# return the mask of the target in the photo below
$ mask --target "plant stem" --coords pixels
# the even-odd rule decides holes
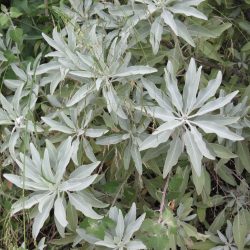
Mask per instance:
[[[160,214],[159,216],[158,223],[161,223],[163,218],[163,212],[165,208],[166,195],[168,187],[171,174],[171,173],[170,171],[168,175],[164,180],[164,185],[163,189],[161,202],[160,207],[160,211],[159,209]]]

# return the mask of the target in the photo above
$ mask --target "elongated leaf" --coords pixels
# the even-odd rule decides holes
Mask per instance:
[[[132,145],[131,149],[130,153],[131,151],[131,155],[135,164],[135,166],[139,174],[142,175],[142,164],[141,155],[139,151],[137,146],[133,145]]]
[[[150,35],[150,42],[152,46],[153,53],[156,55],[159,49],[160,44],[162,36],[163,28],[160,17],[157,17],[154,21],[151,26]]]
[[[95,138],[99,137],[108,132],[108,130],[107,129],[99,128],[89,128],[85,130],[85,135],[89,137]]]
[[[69,178],[85,178],[91,175],[91,174],[97,167],[100,163],[100,161],[92,163],[91,164],[85,165],[80,166],[70,174]]]
[[[117,224],[115,230],[116,234],[119,239],[122,239],[124,231],[124,218],[122,213],[120,209],[119,211],[117,220]]]
[[[77,194],[72,193],[68,193],[70,203],[78,210],[80,211],[86,216],[93,219],[101,219],[103,216],[98,215],[91,207],[83,198],[83,197]]]
[[[123,110],[120,99],[117,94],[113,87],[111,85],[106,91],[105,87],[103,90],[103,94],[105,98],[107,103],[107,107],[109,111],[109,112],[113,112],[112,111],[117,114],[117,115],[123,119],[127,119],[127,116]]]
[[[153,133],[153,135],[156,135],[162,132],[169,130],[171,131],[179,126],[181,126],[183,123],[183,121],[176,120],[172,120],[168,122],[166,122],[164,123],[157,128]]]
[[[35,217],[33,224],[32,231],[32,235],[34,239],[36,239],[38,234],[40,231],[40,230],[44,224],[49,215],[51,209],[52,209],[54,202],[55,195],[54,195],[52,196],[51,196],[49,200],[48,200],[44,206],[42,211]]]
[[[58,197],[57,198],[55,201],[54,208],[54,214],[56,218],[62,227],[66,227],[68,223],[66,219],[66,214],[65,207],[64,207],[62,198]]]
[[[181,141],[179,137],[178,136],[174,138],[170,144],[170,147],[168,151],[164,166],[163,173],[163,178],[167,178],[166,177],[170,171],[171,171],[172,167],[176,165],[181,154],[183,150],[182,142]]]
[[[171,130],[166,130],[168,131],[165,131],[156,135],[150,134],[140,145],[139,150],[141,151],[145,150],[149,148],[155,148],[159,145],[164,142],[167,142],[172,132]]]
[[[191,132],[197,145],[198,145],[199,149],[202,154],[203,155],[209,159],[215,160],[213,159],[215,159],[214,155],[210,152],[205,142],[202,137],[201,133],[196,129],[197,128],[193,126],[189,127],[191,128]]]
[[[167,65],[167,69],[163,69],[165,70],[165,80],[172,102],[177,109],[181,112],[182,112],[183,104],[182,97],[179,91],[177,84],[177,80],[174,74],[172,62],[171,64],[170,60]]]
[[[116,144],[120,142],[129,138],[130,137],[129,134],[124,134],[122,135],[118,135],[104,136],[102,137],[97,139],[96,142],[99,145],[105,145]]]
[[[207,113],[211,112],[220,108],[226,105],[227,104],[237,95],[238,91],[235,91],[231,93],[224,97],[221,97],[215,100],[211,101],[207,103],[199,109],[197,113],[193,116],[200,116]]]
[[[85,71],[70,71],[69,74],[75,76],[82,78],[94,78],[95,76],[96,75],[91,72]]]
[[[175,22],[173,15],[168,11],[165,9],[164,9],[161,15],[161,16],[163,19],[166,25],[167,25],[172,29],[174,33],[178,36],[178,29]]]
[[[203,122],[205,121],[195,121],[197,122],[192,122],[201,128],[204,132],[209,133],[214,133],[218,135],[219,137],[228,139],[233,141],[242,140],[243,140],[243,137],[232,132],[225,126],[219,125],[211,121],[209,122],[210,121]]]
[[[195,47],[195,44],[192,38],[191,33],[184,24],[180,21],[176,19],[175,18],[175,23],[177,27],[178,31],[180,37],[182,38],[188,43],[192,46]]]
[[[196,72],[196,65],[194,60],[193,57],[190,61],[188,69],[185,75],[185,84],[183,92],[184,110],[184,112],[190,113],[192,110],[193,106],[196,101],[196,96],[199,84],[201,72],[201,66]]]
[[[148,93],[149,94],[151,98],[155,99],[160,106],[168,111],[172,111],[172,108],[170,102],[168,100],[167,96],[161,90],[157,88],[153,82],[145,78],[142,78],[142,82],[143,86],[147,89]]]
[[[149,74],[157,72],[157,69],[147,66],[131,66],[127,68],[123,70],[123,71],[113,75],[113,77],[124,77],[134,75],[142,75]]]
[[[85,84],[84,86],[79,89],[67,103],[66,106],[69,107],[70,107],[77,103],[86,97],[89,93],[93,91],[93,85]]]
[[[195,104],[193,109],[201,107],[207,100],[216,94],[216,92],[220,85],[222,80],[222,75],[221,71],[219,71],[215,79],[209,81],[207,87],[200,90]]]
[[[183,137],[186,148],[188,154],[193,167],[195,171],[198,176],[201,176],[201,165],[202,155],[194,139],[192,134],[187,130],[186,131]]]
[[[42,117],[42,119],[49,127],[50,125],[50,130],[53,131],[59,131],[63,133],[69,134],[73,134],[74,132],[74,130],[73,129],[66,126],[61,123],[51,119],[52,118],[46,117]]]
[[[172,7],[169,7],[170,11],[177,14],[183,14],[187,16],[191,16],[196,17],[200,19],[207,20],[207,18],[204,14],[197,10],[193,7],[188,6],[183,4],[176,4]]]
[[[242,211],[237,212],[239,213],[235,216],[233,223],[233,233],[234,239],[237,245],[239,250],[243,250],[244,248],[245,243],[245,239],[247,232],[248,228],[247,221],[245,217],[244,209],[240,210]]]
[[[84,138],[82,139],[83,147],[83,148],[85,152],[87,157],[93,162],[97,162],[97,160],[94,153],[92,148],[89,142],[89,141]]]
[[[145,106],[147,107],[136,107],[137,110],[141,111],[146,114],[150,115],[152,118],[156,118],[160,119],[165,122],[176,119],[175,118],[175,116],[169,111],[161,107],[155,106],[149,107]]]

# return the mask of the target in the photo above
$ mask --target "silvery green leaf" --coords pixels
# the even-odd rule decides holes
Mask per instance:
[[[145,218],[146,214],[145,212],[144,214],[143,214],[137,219],[133,222],[127,226],[124,234],[123,241],[126,242],[130,239],[131,239],[132,235],[137,231],[138,231],[141,226],[141,225]]]
[[[138,147],[133,144],[131,148],[131,152],[130,150],[132,158],[135,164],[135,166],[140,176],[141,174],[142,176],[142,162],[140,153],[138,149]]]
[[[59,51],[63,51],[63,47],[62,47],[58,44],[57,43],[57,42],[52,39],[46,35],[47,34],[42,33],[43,38],[45,39],[48,44],[56,50]]]
[[[201,176],[201,165],[202,155],[198,147],[200,146],[198,145],[197,145],[194,139],[192,134],[187,130],[183,136],[184,141],[186,148],[188,154],[193,167],[195,171],[198,176]]]
[[[67,140],[66,140],[61,144],[60,145],[58,149],[58,161],[55,178],[56,178],[57,181],[61,180],[65,172],[67,166],[70,160],[72,153],[72,148],[71,144],[72,138],[70,137],[68,137]]]
[[[54,214],[57,220],[61,225],[62,227],[66,227],[68,223],[68,221],[66,219],[66,213],[65,208],[63,204],[63,199],[58,196],[56,200],[55,199],[54,210]]]
[[[110,86],[106,91],[105,87],[103,90],[103,94],[105,98],[107,103],[107,107],[109,111],[109,112],[113,112],[112,111],[117,114],[117,115],[123,119],[127,119],[127,115],[125,113],[122,108],[120,99],[117,95],[117,94],[112,86]]]
[[[47,149],[45,149],[43,158],[42,163],[42,174],[45,179],[51,182],[54,182],[55,178],[53,173],[52,172],[50,163],[49,154]]]
[[[80,192],[78,192],[78,195],[82,196],[86,202],[92,206],[92,207],[99,208],[104,208],[110,205],[107,205],[109,204],[104,203],[101,201],[95,198],[95,196],[89,191],[85,189]]]
[[[159,49],[160,44],[162,36],[163,28],[160,17],[157,17],[154,21],[151,26],[150,33],[150,42],[152,46],[152,48],[154,55],[156,55]]]
[[[145,78],[143,78],[141,79],[143,86],[144,87],[145,87],[148,92],[148,93],[152,99],[156,100],[157,102],[161,107],[170,111],[172,111],[172,108],[170,103],[166,95],[161,90],[157,88],[153,82]]]
[[[207,147],[206,143],[205,142],[202,137],[201,133],[195,128],[197,127],[191,126],[190,125],[191,133],[192,134],[197,145],[199,145],[199,149],[202,154],[203,155],[209,159],[214,160],[215,158],[211,153]]]
[[[113,244],[113,241],[107,241],[107,239],[104,239],[104,241],[98,241],[94,244],[96,245],[103,246],[108,248],[115,249],[117,248],[117,246],[114,242]]]
[[[28,209],[32,207],[36,204],[40,202],[45,197],[51,193],[49,191],[41,194],[34,194],[28,197],[22,198],[19,199],[19,200],[12,204],[11,209],[11,215],[12,215],[18,212],[23,209]]]
[[[55,71],[59,70],[61,66],[58,62],[54,61],[51,61],[51,62],[44,64],[39,65],[37,69],[33,72],[32,73],[36,75],[40,75],[45,73],[49,73],[51,71]]]
[[[38,171],[41,165],[41,160],[40,155],[38,151],[32,142],[31,144],[30,142],[30,148],[32,159],[32,160],[36,166],[37,170],[38,168]]]
[[[172,132],[171,130],[166,130],[168,131],[165,131],[156,135],[150,134],[139,146],[139,151],[141,151],[145,150],[149,148],[155,148],[160,144],[164,142],[167,142]]]
[[[194,109],[201,107],[208,99],[215,95],[215,94],[221,83],[222,79],[222,74],[220,70],[217,74],[216,78],[209,81],[207,87],[200,90],[195,104],[194,107]]]
[[[207,103],[199,109],[195,115],[193,116],[200,116],[205,114],[209,112],[211,112],[225,106],[227,104],[237,95],[238,91],[235,91],[231,93],[224,97],[220,97],[215,100],[211,101]]]
[[[180,136],[178,136],[174,138],[170,144],[170,147],[168,151],[164,166],[163,173],[163,178],[167,178],[166,177],[170,171],[171,171],[172,167],[176,165],[181,154],[183,150],[183,147],[182,142],[179,137]]]
[[[3,175],[6,180],[7,178],[7,180],[15,185],[20,188],[23,188],[23,178],[20,176],[12,174],[5,174]]]
[[[204,122],[208,121],[212,121],[217,124],[220,125],[230,125],[236,123],[241,118],[239,117],[230,117],[219,114],[217,115],[205,114],[207,115],[204,115],[197,117],[193,120],[194,122],[197,121],[204,121]]]
[[[95,76],[96,75],[91,72],[87,71],[71,71],[70,70],[69,75],[79,76],[77,77],[84,78],[94,78]]]
[[[131,241],[126,244],[127,249],[130,250],[136,250],[143,249],[147,249],[147,248],[141,241],[137,240],[133,240]]]
[[[63,120],[67,126],[73,129],[76,129],[76,127],[73,121],[66,115],[65,114],[64,112],[60,112],[60,116]]]
[[[127,171],[129,168],[131,157],[131,145],[129,142],[124,151],[123,157],[124,167]]]
[[[178,36],[178,29],[175,22],[173,15],[168,10],[164,9],[161,15],[161,16],[163,19],[166,25],[167,25],[172,29],[174,33]]]
[[[85,230],[81,228],[77,228],[76,231],[78,235],[74,241],[73,246],[73,247],[75,246],[83,240],[91,244],[95,244],[98,240],[99,242],[99,239],[89,234],[87,234]]]
[[[78,90],[76,92],[71,99],[67,102],[66,106],[69,107],[70,107],[77,103],[86,97],[89,93],[93,91],[94,88],[93,85],[89,84],[86,84],[83,86]]]
[[[212,121],[194,121],[196,122],[191,122],[198,126],[206,133],[213,133],[218,134],[216,135],[222,138],[225,138],[233,141],[242,140],[243,140],[243,137],[234,133],[231,131],[225,126],[217,124]]]
[[[185,84],[183,92],[184,108],[184,112],[189,114],[193,109],[193,106],[196,101],[196,95],[197,93],[200,80],[201,71],[202,67],[199,68],[197,72],[196,69],[196,65],[194,60],[193,57],[190,61],[188,69],[185,75]]]
[[[128,134],[123,134],[121,135],[116,135],[104,136],[100,138],[99,137],[96,141],[96,143],[99,145],[107,145],[116,144],[124,140],[126,140],[131,136]]]
[[[0,92],[0,101],[2,105],[2,108],[7,111],[7,112],[10,117],[10,118],[14,120],[16,117],[16,115],[13,108],[13,105],[7,101],[7,100]]]
[[[20,130],[17,130],[13,132],[13,134],[12,132],[10,137],[9,140],[8,145],[10,154],[13,159],[16,159],[15,148],[18,138],[19,140],[20,134]]]
[[[77,194],[72,193],[68,193],[69,201],[76,209],[80,211],[86,216],[93,219],[101,219],[104,217],[99,215],[98,215],[84,199],[83,197]]]
[[[83,148],[85,152],[87,157],[93,162],[97,162],[97,160],[95,156],[92,148],[90,144],[87,139],[83,138],[82,137]]]
[[[195,47],[195,44],[192,38],[191,33],[184,24],[180,21],[176,19],[175,18],[175,23],[177,27],[178,31],[180,37],[182,38],[188,43],[192,46]]]
[[[69,134],[73,134],[74,132],[74,130],[73,129],[66,126],[61,123],[51,119],[52,118],[46,117],[41,117],[42,120],[49,126],[50,126],[50,131],[59,131],[63,133]]]
[[[95,180],[97,176],[96,174],[94,175],[92,175],[85,178],[71,178],[68,180],[61,183],[59,187],[60,191],[68,191],[72,192],[76,191],[80,191],[90,186]]]
[[[124,218],[122,213],[120,209],[119,211],[117,220],[117,224],[115,230],[117,237],[121,240],[122,240],[124,232],[124,226],[125,228],[124,222]]]
[[[12,104],[15,111],[18,113],[20,112],[20,101],[22,97],[22,92],[24,84],[21,84],[15,91],[15,93],[12,100]]]
[[[22,80],[25,81],[27,81],[27,76],[24,71],[16,66],[17,65],[12,63],[11,66],[12,69],[16,75],[17,76]]]
[[[161,119],[161,120],[166,122],[175,119],[175,116],[169,111],[161,107],[155,106],[150,107],[152,106],[141,107],[139,106],[140,107],[135,107],[135,109],[140,111],[151,116],[152,118],[156,118]]]
[[[131,223],[135,221],[136,219],[136,205],[133,201],[133,203],[129,211],[125,216],[124,221],[126,227]]]
[[[15,90],[19,85],[23,83],[24,82],[20,80],[4,79],[3,81],[7,88],[12,89],[10,90]]]
[[[168,8],[170,11],[176,14],[183,14],[187,16],[191,16],[196,17],[200,19],[207,20],[207,17],[202,13],[193,7],[188,6],[184,3],[185,4],[176,4],[173,6]]]
[[[171,120],[168,122],[166,122],[159,126],[153,133],[153,135],[156,135],[160,133],[168,130],[171,131],[180,126],[185,122],[183,121],[175,120]]]
[[[49,215],[51,209],[52,209],[54,202],[55,195],[53,195],[47,202],[42,211],[37,214],[34,220],[32,230],[32,235],[34,239],[36,239],[38,234],[40,231],[40,230],[44,224]]]
[[[71,173],[69,177],[70,179],[73,178],[81,178],[79,179],[85,178],[91,175],[91,174],[97,167],[100,163],[100,161],[96,162],[86,165],[83,165],[77,168]]]
[[[96,138],[101,136],[108,132],[108,130],[107,129],[99,128],[89,128],[85,130],[85,135],[92,138]]]
[[[61,238],[65,238],[65,227],[63,227],[55,216],[54,215],[54,220],[56,227],[57,230]]]
[[[93,59],[93,58],[88,55],[85,55],[78,52],[76,52],[79,58],[82,62],[83,64],[88,66],[89,68],[90,69],[95,67],[94,63],[95,65],[95,63]]]
[[[177,80],[174,73],[173,66],[171,62],[172,61],[168,61],[167,68],[163,70],[165,70],[165,75],[164,75],[167,88],[169,92],[172,102],[177,109],[181,112],[183,107],[183,102],[182,97],[179,91],[177,84]]]
[[[121,72],[119,72],[113,75],[112,77],[125,77],[133,75],[142,75],[149,74],[157,72],[157,69],[147,66],[131,66],[125,69]]]

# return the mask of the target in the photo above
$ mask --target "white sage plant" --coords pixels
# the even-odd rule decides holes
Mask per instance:
[[[110,208],[109,213],[109,218],[115,223],[113,227],[105,231],[105,235],[103,241],[91,235],[87,234],[85,230],[81,228],[77,229],[78,236],[76,238],[74,243],[75,245],[82,240],[86,241],[93,245],[106,247],[106,249],[123,250],[123,249],[132,250],[146,249],[146,247],[142,241],[132,238],[134,233],[139,230],[140,227],[145,218],[145,213],[140,216],[140,217],[136,219],[136,207],[135,203],[133,203],[128,213],[124,217],[121,210],[116,207]]]
[[[70,203],[78,210],[88,217],[95,219],[101,219],[102,217],[93,210],[92,207],[105,207],[107,205],[95,199],[92,194],[84,190],[87,188],[94,182],[98,175],[97,174],[91,175],[100,162],[96,162],[91,164],[79,166],[66,178],[65,173],[71,157],[72,152],[71,137],[68,137],[57,149],[50,141],[46,141],[47,145],[44,151],[43,157],[41,157],[35,146],[31,143],[30,145],[31,157],[20,153],[20,160],[16,159],[16,161],[21,171],[21,175],[9,174],[4,174],[4,177],[9,181],[18,187],[32,192],[29,196],[20,199],[12,205],[12,215],[23,209],[28,209],[36,205],[36,210],[32,232],[33,237],[36,238],[48,217],[52,208],[54,208],[54,218],[58,231],[63,238],[65,234],[64,232],[68,222],[66,216],[66,195],[67,195]]]
[[[156,87],[154,83],[146,78],[142,78],[142,83],[153,100],[157,101],[157,105],[136,107],[142,112],[163,122],[158,128],[141,143],[140,150],[157,147],[160,143],[167,142],[171,136],[172,138],[165,162],[163,172],[164,179],[171,170],[173,166],[177,164],[179,158],[185,147],[192,166],[196,174],[200,177],[202,170],[202,160],[203,156],[209,159],[215,159],[215,155],[208,146],[200,131],[197,128],[201,129],[204,133],[215,133],[218,137],[228,139],[234,141],[242,140],[244,138],[231,131],[227,126],[236,122],[240,117],[226,117],[220,114],[211,113],[221,108],[227,104],[237,95],[238,91],[235,91],[223,97],[213,98],[221,83],[222,77],[221,72],[218,72],[217,77],[209,82],[207,86],[198,91],[201,73],[201,66],[197,71],[194,59],[191,59],[188,69],[185,76],[185,84],[182,95],[178,89],[177,80],[174,71],[173,64],[169,61],[165,70],[166,93]]]

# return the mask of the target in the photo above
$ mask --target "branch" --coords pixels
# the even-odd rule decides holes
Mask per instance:
[[[164,180],[164,187],[163,189],[161,202],[160,207],[160,211],[159,209],[160,214],[159,216],[158,223],[161,223],[163,218],[163,212],[165,208],[166,194],[168,187],[171,174],[171,173],[170,171],[168,175]]]

